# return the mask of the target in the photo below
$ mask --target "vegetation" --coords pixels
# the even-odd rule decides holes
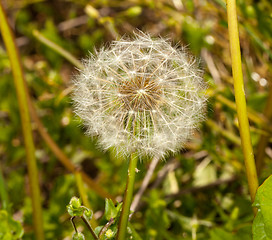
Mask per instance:
[[[83,58],[124,35],[131,36],[136,29],[158,36],[167,37],[175,44],[187,45],[187,50],[201,60],[204,79],[208,86],[207,117],[199,129],[179,152],[160,161],[156,158],[144,158],[138,161],[134,190],[134,200],[131,206],[133,211],[128,226],[127,239],[182,239],[205,240],[272,239],[271,222],[272,181],[269,177],[272,170],[271,142],[272,92],[271,84],[272,66],[272,16],[272,4],[267,0],[252,1],[238,0],[237,7],[242,66],[239,61],[239,44],[235,29],[235,2],[231,0],[226,3],[220,0],[204,1],[107,0],[79,1],[10,0],[1,2],[0,27],[1,33],[0,58],[0,204],[0,239],[84,239],[115,239],[122,207],[121,203],[125,190],[129,159],[119,156],[113,148],[105,152],[98,147],[98,138],[85,136],[86,130],[81,121],[73,112],[71,92],[73,88],[72,79],[84,66],[79,60]],[[262,184],[254,200],[258,182]],[[244,98],[245,93],[247,105],[247,117]],[[257,171],[254,163],[253,152],[255,156]],[[6,23],[8,18],[11,31]],[[14,43],[19,47],[17,53]],[[258,212],[254,220],[254,212]]]

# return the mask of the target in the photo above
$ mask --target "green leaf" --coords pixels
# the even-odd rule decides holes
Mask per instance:
[[[258,208],[258,212],[254,220],[252,229],[253,233],[253,240],[271,240],[272,238],[272,178],[270,175],[270,177],[266,179],[264,183],[258,188],[257,192],[253,206],[257,207]]]
[[[118,214],[121,210],[123,203],[118,203],[116,207],[117,213]]]
[[[98,236],[100,232],[104,226],[102,224],[101,226],[97,226],[94,231],[97,236]]]
[[[112,218],[116,218],[119,210],[121,208],[117,209],[115,206],[112,200],[110,199],[106,199],[105,208],[105,216],[108,221]]]
[[[7,214],[9,213],[8,212],[4,210],[1,210],[0,213],[0,240],[13,240],[20,239],[23,235],[24,232],[20,222],[13,220],[11,216]]]
[[[254,220],[252,228],[253,235],[253,239],[256,240],[266,240],[267,238],[266,239],[266,234],[264,228],[264,222],[262,214],[259,212],[258,212]]]

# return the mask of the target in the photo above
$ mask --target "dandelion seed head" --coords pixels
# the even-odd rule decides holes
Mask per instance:
[[[201,76],[201,72],[197,69],[196,60],[187,54],[185,50],[172,47],[168,40],[161,38],[152,39],[149,35],[139,32],[131,39],[125,38],[114,42],[107,48],[101,50],[83,61],[85,67],[74,79],[75,87],[73,97],[76,114],[82,119],[87,128],[87,133],[91,135],[98,135],[99,143],[103,149],[115,148],[125,155],[136,151],[140,156],[148,155],[161,157],[170,152],[175,152],[180,149],[192,134],[192,130],[198,126],[199,122],[203,120],[206,98],[205,93],[205,85]]]

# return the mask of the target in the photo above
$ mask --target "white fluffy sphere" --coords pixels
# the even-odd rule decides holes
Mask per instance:
[[[161,157],[167,153],[179,150],[190,136],[193,130],[203,118],[206,99],[204,91],[205,85],[201,76],[201,72],[197,69],[195,58],[190,57],[184,49],[175,48],[166,40],[162,38],[152,39],[149,35],[137,32],[132,39],[121,38],[121,40],[115,41],[107,48],[101,50],[84,61],[84,68],[74,79],[75,87],[73,97],[76,114],[84,120],[89,135],[97,135],[101,146],[105,149],[113,147],[125,154],[136,152],[140,155],[147,155]]]

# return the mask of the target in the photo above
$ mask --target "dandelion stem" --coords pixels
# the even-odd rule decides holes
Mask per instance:
[[[128,219],[130,211],[130,207],[132,200],[134,183],[135,181],[136,169],[137,165],[138,157],[136,153],[131,153],[131,158],[129,164],[127,179],[127,183],[126,188],[123,205],[119,223],[118,228],[117,236],[116,240],[124,240],[126,239],[127,227]]]
[[[246,102],[244,88],[242,69],[241,62],[241,58],[239,38],[237,18],[236,7],[236,0],[227,0],[228,27],[229,31],[229,37],[231,54],[234,85],[235,97],[237,108],[237,112],[239,124],[239,128],[241,137],[241,141],[243,152],[246,171],[249,186],[249,190],[252,203],[254,200],[255,196],[258,186],[258,181],[251,140],[249,128],[249,124],[246,107]]]

